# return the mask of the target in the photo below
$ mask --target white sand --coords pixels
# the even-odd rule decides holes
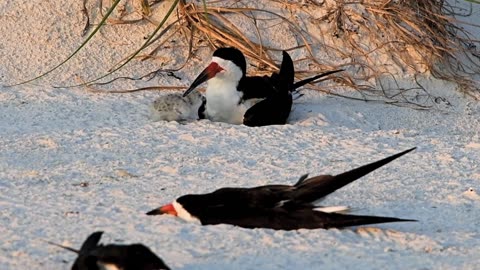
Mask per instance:
[[[437,95],[446,98],[452,105],[439,104],[437,108],[427,111],[342,99],[310,92],[296,103],[289,125],[255,128],[203,121],[183,125],[173,122],[152,122],[148,117],[148,107],[160,92],[140,92],[132,94],[94,94],[81,89],[56,89],[51,86],[76,83],[74,74],[93,78],[139,46],[152,27],[144,24],[137,26],[107,27],[76,57],[59,71],[33,84],[12,88],[0,87],[0,269],[67,269],[76,255],[41,241],[48,240],[78,248],[87,235],[96,230],[105,230],[104,242],[124,243],[141,242],[149,246],[174,269],[478,269],[480,262],[480,111],[480,105],[456,92],[451,84],[431,79],[422,82]],[[415,146],[417,150],[333,194],[324,204],[352,206],[360,214],[382,215],[418,219],[417,223],[399,223],[349,229],[278,231],[261,229],[249,230],[226,225],[200,226],[166,216],[148,217],[144,213],[183,194],[207,192],[226,186],[252,186],[273,183],[294,183],[301,174],[338,173]],[[80,35],[83,25],[80,1],[33,0],[33,1],[0,1],[0,85],[10,84],[36,75],[64,59],[83,39]],[[181,81],[169,76],[159,76],[153,81],[110,86],[115,89],[151,85],[188,85],[207,60],[198,58],[177,74]],[[158,62],[135,62],[114,75],[141,75],[158,68]],[[469,21],[477,20],[480,14],[478,5]]]

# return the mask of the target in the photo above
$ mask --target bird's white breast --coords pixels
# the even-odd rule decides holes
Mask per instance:
[[[206,106],[206,115],[210,120],[220,122],[225,122],[233,124],[242,124],[245,112],[247,111],[249,107],[243,103],[239,104],[244,93],[237,91],[237,82],[216,78],[212,78],[208,83],[206,94],[207,103]]]

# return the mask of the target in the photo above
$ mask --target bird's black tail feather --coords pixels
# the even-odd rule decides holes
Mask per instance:
[[[298,189],[295,199],[307,202],[313,202],[325,196],[350,183],[389,163],[390,162],[416,149],[415,147],[402,152],[383,159],[334,176],[324,175],[317,176],[304,180],[294,186]]]

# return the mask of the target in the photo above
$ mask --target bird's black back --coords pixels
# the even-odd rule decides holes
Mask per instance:
[[[89,254],[95,257],[100,264],[111,264],[118,265],[120,269],[127,270],[169,270],[170,268],[155,254],[147,247],[142,244],[118,245],[109,244],[111,245],[100,246]]]
[[[291,111],[292,103],[293,105],[292,97],[290,93],[286,95],[282,95],[269,97],[257,103],[245,112],[244,117],[243,124],[250,127],[272,125],[284,125],[287,121]]]

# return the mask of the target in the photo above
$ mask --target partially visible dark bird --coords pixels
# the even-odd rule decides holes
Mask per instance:
[[[250,126],[280,125],[286,123],[291,111],[292,103],[292,92],[299,87],[325,76],[342,71],[338,70],[331,71],[294,83],[294,67],[292,59],[287,52],[283,51],[283,58],[279,73],[274,73],[270,76],[246,76],[246,61],[242,52],[235,48],[219,48],[214,52],[211,63],[198,76],[184,94],[186,96],[202,83],[208,81],[206,92],[206,100],[204,116],[212,121],[225,122],[233,124],[243,124]]]
[[[79,254],[71,269],[74,270],[170,270],[170,268],[155,254],[147,247],[142,244],[119,245],[113,244],[106,245],[98,244],[103,233],[104,232],[94,232],[84,242],[79,250],[57,244],[50,242],[49,243],[71,251]]]
[[[334,176],[330,175],[321,175],[310,178],[306,175],[301,177],[295,185],[268,185],[250,188],[222,188],[207,194],[193,194],[181,196],[171,203],[150,211],[146,215],[153,215],[168,214],[180,217],[185,220],[198,222],[204,225],[229,224],[247,228],[267,228],[281,230],[311,229],[322,228],[338,228],[361,225],[390,222],[410,221],[414,220],[389,217],[350,215],[321,210],[314,203],[338,189],[360,178],[386,164],[415,149],[413,148],[403,152]]]

